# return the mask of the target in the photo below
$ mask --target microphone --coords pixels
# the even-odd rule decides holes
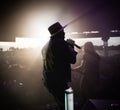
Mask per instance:
[[[75,44],[75,41],[71,39],[67,39],[66,41],[67,43],[76,47],[79,49],[81,49],[81,47],[79,45]]]
[[[79,49],[81,49],[81,47],[76,44],[73,45],[75,46]]]

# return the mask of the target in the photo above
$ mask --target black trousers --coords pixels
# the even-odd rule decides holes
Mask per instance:
[[[50,93],[52,94],[58,104],[59,108],[61,109],[59,110],[65,110],[65,90],[69,88],[67,83],[65,82],[56,82],[52,83],[48,82],[50,83],[46,82],[45,85]]]

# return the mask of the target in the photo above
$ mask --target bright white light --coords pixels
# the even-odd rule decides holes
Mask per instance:
[[[16,45],[21,48],[25,48],[30,47],[35,48],[37,47],[42,48],[49,39],[50,38],[50,34],[48,30],[48,28],[49,26],[57,21],[57,16],[58,12],[57,8],[56,10],[52,7],[40,7],[42,8],[38,8],[32,9],[30,12],[30,10],[25,14],[22,16],[22,21],[21,19],[19,24],[21,28],[19,32],[23,34],[21,34],[16,36]]]
[[[53,17],[51,13],[47,12],[41,12],[41,14],[38,10],[38,12],[36,11],[32,11],[34,12],[28,13],[28,15],[26,15],[25,19],[24,23],[25,21],[22,31],[22,36],[16,36],[16,43],[17,47],[22,48],[29,48],[27,47],[38,48],[36,47],[42,48],[49,39],[50,38],[50,34],[48,30],[48,28],[50,25],[56,21],[55,14]]]
[[[82,33],[84,34],[89,34],[90,32],[89,31],[85,31],[85,32]]]
[[[46,17],[43,19],[44,18],[40,18],[40,16],[30,15],[32,16],[28,16],[28,19],[25,28],[26,26],[25,30],[25,34],[26,33],[33,37],[38,37],[42,36],[49,35],[49,33],[47,29],[49,25],[49,21],[48,23],[47,20],[45,18],[49,18],[47,17]]]
[[[99,33],[99,31],[91,31],[91,33]]]
[[[114,33],[115,32],[119,32],[119,30],[113,30],[109,31]]]
[[[71,32],[71,34],[78,34],[78,32]]]
[[[42,48],[49,39],[49,38],[46,37],[44,36],[40,38],[16,38],[16,46],[20,48]]]

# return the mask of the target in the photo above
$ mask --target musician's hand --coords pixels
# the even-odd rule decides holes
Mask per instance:
[[[75,41],[71,39],[68,39],[65,41],[71,45],[74,45],[75,43]]]

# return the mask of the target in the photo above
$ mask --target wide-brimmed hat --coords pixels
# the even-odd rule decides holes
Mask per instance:
[[[59,22],[55,22],[57,23],[52,24],[48,29],[51,35],[54,35],[58,33],[64,29],[64,28]]]

